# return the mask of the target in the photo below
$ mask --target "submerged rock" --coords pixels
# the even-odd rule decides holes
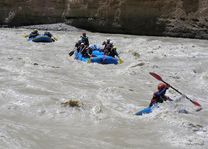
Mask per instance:
[[[81,107],[81,102],[78,100],[71,99],[67,100],[61,103],[62,105],[72,107]]]

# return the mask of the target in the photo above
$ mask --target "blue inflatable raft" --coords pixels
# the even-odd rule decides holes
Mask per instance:
[[[152,112],[154,109],[160,107],[156,104],[152,105],[151,107],[147,107],[141,110],[134,114],[136,115],[140,115],[152,113]]]
[[[49,37],[46,35],[39,35],[35,37],[33,37],[28,39],[28,41],[39,42],[53,42],[54,40],[50,37]]]
[[[105,64],[118,64],[119,60],[116,58],[109,56],[104,55],[104,53],[99,51],[100,50],[94,50],[92,53],[93,57],[89,58],[87,58],[83,57],[81,53],[79,52],[75,52],[75,59],[80,60],[84,62],[94,63]]]

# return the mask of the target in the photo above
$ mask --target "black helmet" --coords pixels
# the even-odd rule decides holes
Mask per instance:
[[[43,34],[49,36],[47,37],[52,37],[52,34],[50,32],[46,32]]]
[[[36,29],[34,29],[32,33],[38,33],[38,30]]]

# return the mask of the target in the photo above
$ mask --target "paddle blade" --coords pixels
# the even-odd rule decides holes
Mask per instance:
[[[52,38],[56,41],[58,41],[58,38],[57,38],[53,36]]]
[[[28,38],[30,36],[28,35],[23,35],[23,37]]]
[[[74,51],[70,51],[72,52],[69,52],[69,56],[72,56],[74,53]]]
[[[88,64],[91,63],[91,59],[89,57],[89,60],[87,62]]]
[[[202,107],[198,107],[200,108],[196,109],[197,112],[202,110]]]
[[[119,64],[122,64],[124,62],[120,57],[119,60]]]
[[[160,81],[163,81],[161,77],[157,74],[153,72],[148,73],[153,76],[155,78]]]
[[[200,108],[196,109],[197,112],[202,110],[202,106],[197,102],[192,100],[189,100],[196,106]]]
[[[201,107],[201,106],[197,101],[189,100],[196,106]]]

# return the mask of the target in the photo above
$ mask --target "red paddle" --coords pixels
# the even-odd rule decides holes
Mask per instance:
[[[170,87],[181,95],[183,95],[185,94],[183,94],[175,88],[166,82],[157,74],[153,72],[150,72],[150,76],[151,75],[158,80],[163,82],[168,85],[170,86],[168,87]],[[185,95],[185,97],[187,99],[191,102],[196,106],[200,107],[202,110],[202,106],[196,101],[194,101]]]

